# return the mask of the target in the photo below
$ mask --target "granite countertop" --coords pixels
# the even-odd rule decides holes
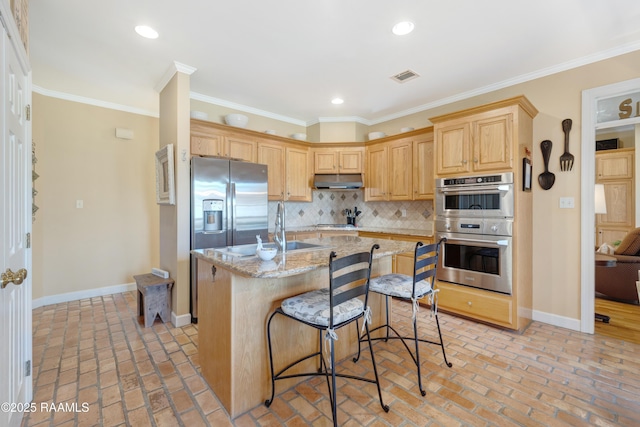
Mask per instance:
[[[264,261],[256,256],[240,257],[225,254],[213,249],[200,249],[190,251],[195,257],[244,276],[259,278],[278,278],[300,274],[324,267],[328,267],[330,251],[335,251],[338,257],[344,256],[358,252],[369,251],[376,242],[381,248],[374,251],[374,259],[414,250],[416,243],[349,236],[334,236],[322,238],[307,239],[303,241],[325,246],[325,248],[311,251],[290,251],[285,254],[278,253],[273,260]]]
[[[424,237],[433,237],[434,234],[433,227],[428,227],[423,229],[387,228],[379,227],[361,226],[353,227],[327,226],[310,225],[306,226],[287,227],[286,232],[293,232],[318,231],[353,231],[402,235]],[[269,232],[271,233],[274,231],[270,229]]]

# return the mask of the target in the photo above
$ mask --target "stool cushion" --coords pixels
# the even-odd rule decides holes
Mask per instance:
[[[395,273],[397,274],[388,274],[370,279],[370,290],[377,293],[407,299],[412,299],[413,277],[406,275]],[[416,283],[416,298],[420,298],[432,292],[431,284],[425,280]]]
[[[309,292],[285,299],[282,303],[281,307],[284,313],[299,320],[316,325],[325,326],[329,326],[330,306],[329,288],[326,288]],[[358,298],[354,298],[334,307],[334,319],[333,324],[336,325],[354,318],[364,312],[364,303]],[[336,289],[335,294],[342,292],[342,289]]]

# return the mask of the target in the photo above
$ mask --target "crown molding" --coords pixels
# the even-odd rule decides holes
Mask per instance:
[[[480,95],[537,79],[604,60],[625,54],[640,50],[640,41],[636,41],[607,50],[549,67],[486,86],[418,106],[369,121],[371,125],[382,123],[388,121],[460,101],[476,96]]]
[[[46,89],[36,85],[32,85],[32,91],[45,96],[90,105],[137,114],[158,118],[160,117],[158,111],[152,111],[129,106],[104,101],[51,90]]]
[[[267,111],[244,105],[209,96],[194,92],[190,92],[190,98],[193,99],[211,104],[220,106],[248,113],[258,115],[304,127],[310,126],[308,122],[302,120],[296,119]]]
[[[175,61],[170,65],[158,82],[154,87],[154,90],[159,93],[161,92],[175,74],[179,72],[189,75],[193,74],[197,69],[197,68]]]

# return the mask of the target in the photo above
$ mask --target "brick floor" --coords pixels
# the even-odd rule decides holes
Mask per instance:
[[[640,345],[600,335],[588,335],[536,322],[520,333],[498,329],[441,313],[440,318],[451,368],[445,367],[439,347],[424,345],[421,350],[426,397],[420,396],[411,359],[398,341],[374,343],[385,402],[391,407],[385,414],[379,406],[375,385],[339,379],[338,402],[338,419],[341,426],[531,426],[640,425]],[[151,328],[144,328],[136,315],[136,293],[128,292],[38,308],[33,311],[33,363],[34,401],[39,410],[41,403],[77,403],[78,412],[36,411],[25,416],[23,426],[217,426],[326,426],[331,424],[331,411],[324,379],[312,378],[289,390],[278,390],[271,408],[260,405],[231,421],[215,395],[199,375],[197,325],[175,328],[157,320]],[[396,303],[393,322],[403,327],[409,325],[411,310],[408,304]],[[363,371],[369,361],[360,361],[356,367],[348,359],[340,364],[341,369]],[[421,310],[421,329],[429,330],[433,321],[426,310]],[[81,412],[84,403],[89,412]]]

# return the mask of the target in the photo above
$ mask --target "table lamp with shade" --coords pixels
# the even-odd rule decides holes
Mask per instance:
[[[595,214],[607,214],[605,195],[605,190],[603,184],[595,184]]]

